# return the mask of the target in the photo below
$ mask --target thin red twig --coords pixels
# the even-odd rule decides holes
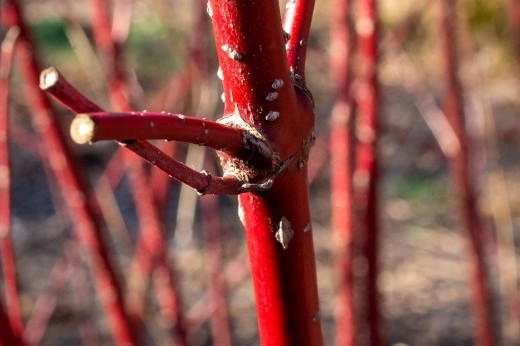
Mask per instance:
[[[228,311],[226,299],[227,289],[222,271],[223,237],[225,234],[219,212],[219,205],[217,196],[205,196],[198,201],[203,215],[202,224],[204,239],[204,254],[206,273],[206,281],[208,289],[209,301],[213,308],[213,312],[210,318],[210,325],[214,344],[224,346],[232,344],[231,340]],[[206,162],[210,161],[208,155],[206,155]]]
[[[120,344],[135,343],[133,331],[124,308],[124,303],[121,289],[104,241],[98,216],[95,212],[96,208],[89,204],[88,189],[80,173],[79,166],[75,161],[60,130],[51,108],[50,102],[38,87],[39,73],[40,69],[36,60],[36,50],[22,16],[20,8],[16,0],[9,0],[1,10],[6,24],[20,26],[20,39],[17,54],[18,62],[25,81],[27,99],[32,111],[35,125],[40,133],[41,139],[45,147],[48,158],[61,190],[79,238],[87,252],[101,303],[107,315],[109,325],[115,341]]]
[[[380,327],[381,321],[379,306],[379,295],[377,282],[378,272],[379,224],[379,196],[378,192],[379,174],[377,147],[377,141],[379,134],[379,89],[377,72],[378,60],[378,21],[376,0],[356,0],[354,28],[357,34],[357,40],[359,55],[359,79],[356,88],[356,102],[357,108],[355,129],[357,141],[355,152],[355,168],[353,178],[355,222],[359,222],[359,227],[364,235],[363,254],[366,258],[368,267],[365,280],[364,295],[364,301],[366,305],[366,321],[359,322],[361,326],[368,325],[370,342],[371,346],[378,346],[382,344]]]
[[[331,3],[332,12],[331,35],[331,76],[335,84],[337,91],[336,101],[331,114],[330,135],[331,173],[332,225],[336,240],[335,245],[336,268],[338,275],[336,294],[335,314],[336,324],[336,346],[356,345],[354,290],[353,269],[352,267],[354,236],[352,220],[352,184],[351,180],[352,170],[352,123],[354,100],[351,89],[353,79],[351,66],[353,57],[354,43],[354,35],[352,24],[352,0],[336,0]]]
[[[466,133],[462,88],[458,75],[458,61],[456,51],[455,21],[455,0],[440,0],[440,27],[443,47],[445,77],[447,81],[447,88],[445,92],[444,107],[445,113],[458,139],[460,149],[455,156],[450,158],[450,162],[455,186],[458,190],[461,201],[462,215],[468,242],[468,252],[471,269],[470,283],[472,287],[472,307],[474,315],[475,341],[479,346],[490,346],[495,344],[495,334],[493,320],[493,312],[489,279],[486,264],[486,255],[483,235],[484,229],[482,217],[478,209],[474,178],[470,161],[469,141]]]
[[[6,313],[3,305],[0,300],[0,345],[6,345],[21,346],[25,344],[21,340],[12,329],[7,313]]]
[[[1,45],[0,62],[0,249],[5,287],[5,293],[9,318],[13,331],[19,339],[21,336],[23,325],[19,294],[16,267],[10,232],[11,226],[11,168],[9,144],[9,95],[11,68],[14,55],[14,51],[19,32],[18,27],[12,27],[6,35]]]
[[[198,172],[177,161],[166,155],[156,147],[146,141],[136,140],[119,144],[140,156],[148,162],[159,168],[172,177],[192,187],[202,194],[236,194],[243,191],[243,182],[233,177],[215,177],[205,172]],[[92,102],[66,81],[62,74],[56,73],[54,78],[49,78],[42,76],[40,86],[63,104],[76,113],[87,112],[104,112],[101,108]],[[45,70],[43,73],[50,70]]]

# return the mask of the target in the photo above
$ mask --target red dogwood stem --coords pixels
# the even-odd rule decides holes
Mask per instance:
[[[356,136],[358,142],[356,146],[356,159],[353,184],[355,198],[354,203],[356,217],[365,239],[363,246],[363,251],[368,265],[364,300],[367,305],[367,324],[369,328],[370,342],[372,346],[381,345],[379,303],[377,282],[378,270],[379,227],[378,220],[379,209],[378,196],[378,187],[379,173],[377,155],[377,140],[379,133],[378,119],[379,115],[379,90],[377,73],[378,53],[378,24],[376,0],[356,0],[356,9],[355,24],[360,59],[359,64],[359,83],[356,88],[357,103]]]
[[[211,121],[194,117],[175,114],[167,114],[148,112],[141,113],[136,112],[130,113],[94,113],[77,115],[71,125],[71,135],[74,141],[81,144],[103,140],[112,140],[125,141],[135,139],[159,139],[181,141],[205,146],[231,154],[237,154],[244,151],[245,134],[243,130],[234,128]]]
[[[284,30],[290,35],[287,44],[286,42],[287,57],[289,65],[294,73],[300,75],[303,79],[305,76],[305,65],[307,48],[315,0],[300,0],[298,1],[288,1],[286,5],[286,11],[283,26]]]
[[[9,318],[5,311],[3,304],[0,301],[0,346],[9,346],[11,345],[16,346],[20,346],[25,345],[20,338],[13,330],[10,323]]]
[[[212,18],[220,66],[222,70],[225,96],[225,118],[232,123],[246,123],[245,127],[250,131],[258,132],[269,144],[273,152],[271,165],[266,167],[249,161],[248,178],[254,181],[271,174],[278,161],[289,162],[285,170],[279,174],[271,188],[265,192],[240,194],[239,198],[241,218],[245,227],[255,293],[261,345],[322,345],[322,340],[315,265],[308,196],[306,166],[309,148],[314,139],[312,132],[314,119],[312,103],[307,90],[301,80],[290,74],[283,39],[278,1],[241,1],[209,0],[209,11]],[[233,162],[227,163],[223,156],[223,169],[232,169]],[[299,17],[303,21],[311,18]]]
[[[6,24],[18,26],[20,30],[20,39],[17,48],[17,61],[20,66],[25,82],[27,99],[32,110],[35,125],[40,134],[51,167],[62,192],[63,198],[69,210],[70,216],[74,223],[78,237],[87,252],[101,303],[106,313],[109,325],[116,342],[123,345],[136,343],[131,328],[124,306],[123,298],[117,277],[108,254],[101,230],[100,221],[94,207],[88,203],[88,189],[80,173],[78,164],[74,159],[59,128],[52,112],[50,102],[38,88],[39,70],[35,55],[35,47],[31,39],[24,21],[17,1],[9,0],[2,9],[2,14]]]
[[[474,181],[471,176],[469,159],[468,140],[465,128],[465,120],[462,97],[462,89],[458,75],[458,62],[456,54],[455,20],[455,0],[440,0],[440,10],[441,16],[440,25],[442,37],[445,71],[445,75],[448,85],[445,93],[444,108],[446,116],[458,138],[460,151],[449,160],[452,168],[454,184],[458,191],[461,202],[461,213],[467,234],[469,262],[471,269],[470,283],[472,287],[475,336],[476,343],[481,346],[487,346],[494,345],[495,336],[494,332],[491,296],[485,258],[485,251],[483,241],[483,221],[478,209]]]
[[[352,12],[352,0],[336,0],[331,3],[332,10],[330,63],[331,67],[331,76],[337,89],[337,98],[332,110],[330,132],[331,180],[332,226],[336,241],[336,268],[338,275],[335,310],[336,328],[336,346],[355,345],[356,335],[354,316],[355,312],[353,292],[354,288],[352,263],[353,253],[352,204],[352,188],[351,184],[352,164],[351,126],[353,113],[352,80],[351,64],[353,55],[353,33],[351,20]]]
[[[16,268],[10,232],[11,224],[11,168],[9,144],[9,93],[11,69],[15,46],[19,33],[19,29],[13,26],[8,32],[1,45],[0,66],[0,245],[1,249],[0,253],[4,278],[5,290],[9,319],[14,333],[20,338],[23,327],[22,317],[20,306]]]
[[[202,194],[238,194],[241,190],[242,182],[230,176],[226,177],[216,177],[204,172],[198,172],[171,158],[156,147],[148,142],[143,140],[130,140],[130,141],[118,143],[125,147],[174,178],[192,187]],[[103,109],[88,99],[76,89],[60,74],[54,69],[47,69],[42,72],[40,80],[40,88],[46,91],[71,110],[78,113],[83,112],[103,112]],[[53,74],[53,78],[44,76],[50,72]]]

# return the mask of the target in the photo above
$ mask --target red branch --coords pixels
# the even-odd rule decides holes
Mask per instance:
[[[68,147],[51,109],[51,105],[45,94],[38,89],[39,67],[36,58],[35,47],[24,21],[17,0],[8,0],[2,11],[3,18],[8,25],[18,26],[20,30],[20,38],[17,50],[17,60],[25,81],[26,95],[33,114],[33,119],[42,140],[51,167],[62,192],[63,197],[75,226],[78,237],[87,252],[101,303],[106,313],[111,330],[115,341],[120,344],[126,344],[135,342],[132,328],[125,310],[123,295],[102,234],[100,220],[96,212],[96,208],[88,203],[88,189],[80,173],[79,167]]]
[[[305,67],[306,55],[313,12],[315,0],[299,0],[297,1],[288,1],[286,7],[286,11],[283,25],[284,29],[290,36],[286,46],[288,62],[295,74],[305,77]]]
[[[458,139],[460,149],[455,156],[450,158],[454,184],[458,191],[461,201],[461,212],[468,242],[469,261],[471,268],[470,284],[472,285],[475,337],[476,343],[481,346],[489,346],[495,344],[491,295],[486,264],[483,234],[484,230],[482,217],[478,209],[476,192],[469,157],[468,138],[466,134],[464,108],[462,96],[462,88],[458,75],[458,61],[456,53],[455,15],[455,0],[440,0],[440,27],[442,39],[445,69],[445,77],[447,81],[447,89],[445,93],[444,108],[446,116],[452,127]]]
[[[159,139],[179,141],[201,145],[231,154],[238,154],[244,151],[245,131],[196,117],[173,114],[146,112],[133,112],[131,113],[94,113],[77,115],[71,125],[71,133],[73,140],[80,144],[105,140],[111,140],[126,141],[134,139]]]
[[[379,301],[377,283],[378,269],[379,225],[378,216],[379,212],[378,191],[379,171],[377,153],[377,140],[379,133],[379,89],[377,73],[378,55],[378,24],[376,0],[356,0],[355,23],[359,55],[359,83],[356,87],[357,114],[355,130],[357,140],[355,166],[353,181],[355,216],[361,230],[364,234],[363,252],[366,257],[368,268],[365,280],[366,283],[364,301],[366,305],[367,322],[360,322],[360,326],[367,325],[369,329],[370,341],[371,346],[381,346]]]
[[[5,290],[9,319],[14,333],[20,339],[23,327],[22,316],[20,309],[20,304],[15,262],[11,240],[10,227],[11,229],[11,168],[9,146],[8,137],[9,139],[9,92],[11,68],[11,64],[13,59],[15,46],[19,33],[19,28],[13,27],[8,32],[4,40],[1,45],[0,66],[0,241],[2,265],[5,285]]]
[[[25,345],[16,334],[11,327],[8,315],[6,313],[3,305],[0,301],[0,345],[6,345],[20,346]]]
[[[265,192],[241,194],[239,200],[242,218],[245,228],[254,286],[261,343],[268,345],[321,345],[322,341],[313,244],[309,212],[306,167],[308,149],[313,141],[312,133],[314,118],[311,99],[295,78],[291,80],[283,39],[278,1],[243,1],[209,0],[220,67],[222,71],[225,95],[225,119],[239,118],[266,136],[282,160],[294,157],[285,170],[276,180],[271,188]],[[310,17],[305,24],[309,25]]]
[[[243,182],[234,177],[217,177],[205,172],[198,172],[175,160],[165,154],[155,146],[143,140],[134,140],[119,144],[140,156],[148,162],[162,170],[174,178],[194,188],[198,193],[205,194],[236,194],[243,191]],[[54,69],[48,70],[43,71],[40,80],[40,87],[49,93],[59,101],[73,111],[78,113],[85,112],[104,112],[101,108],[87,98],[71,85],[67,82],[65,78]],[[52,78],[45,76],[51,71],[54,75]]]
[[[351,91],[352,77],[351,65],[353,56],[354,40],[351,20],[352,14],[352,0],[336,0],[331,3],[332,12],[331,35],[331,76],[338,91],[337,98],[332,110],[330,132],[331,178],[332,225],[336,241],[336,267],[338,275],[335,315],[336,321],[336,346],[355,345],[356,340],[355,319],[353,270],[352,266],[354,237],[352,223],[352,185],[351,181],[352,167],[352,147],[351,128],[354,102]]]
[[[213,309],[210,319],[210,325],[214,344],[223,346],[232,345],[229,324],[229,319],[226,300],[226,293],[227,289],[224,279],[222,262],[223,242],[223,224],[219,213],[218,196],[207,196],[200,199],[200,207],[203,214],[202,225],[204,236],[204,253],[207,289],[209,298],[210,309]]]

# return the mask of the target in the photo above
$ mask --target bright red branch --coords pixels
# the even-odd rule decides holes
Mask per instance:
[[[32,112],[33,122],[39,133],[49,162],[60,188],[79,239],[87,252],[101,303],[106,314],[109,326],[116,342],[120,344],[126,344],[135,342],[133,331],[124,308],[124,298],[102,234],[101,223],[94,206],[88,203],[88,189],[80,170],[62,134],[52,111],[50,102],[42,91],[38,89],[39,68],[34,44],[24,20],[19,4],[16,0],[8,0],[2,8],[1,14],[7,25],[20,27],[20,40],[17,47],[17,61],[24,79],[24,85],[28,102]]]
[[[240,129],[227,126],[216,122],[194,117],[175,114],[144,112],[134,112],[130,113],[94,113],[77,115],[71,125],[71,134],[74,140],[80,144],[105,140],[113,140],[124,141],[136,139],[159,139],[180,141],[205,146],[231,154],[237,154],[244,151],[245,131]]]
[[[461,202],[461,212],[465,228],[468,244],[468,251],[470,267],[470,283],[472,287],[472,306],[474,318],[475,343],[481,346],[495,345],[495,335],[493,317],[492,295],[490,290],[489,275],[486,264],[486,253],[484,245],[484,222],[478,207],[478,196],[475,189],[474,174],[471,164],[469,142],[465,127],[465,118],[462,86],[458,76],[459,68],[456,50],[457,45],[456,30],[455,0],[439,0],[440,18],[439,24],[442,40],[442,49],[444,61],[444,70],[447,86],[445,93],[444,108],[446,116],[458,139],[460,149],[450,160],[454,185],[458,191]]]
[[[303,79],[305,76],[305,65],[307,48],[309,39],[310,29],[314,7],[315,0],[288,0],[286,7],[286,11],[283,25],[284,29],[290,36],[286,46],[288,62],[294,73],[300,75]]]
[[[165,154],[155,146],[143,140],[132,140],[120,144],[140,156],[148,162],[162,170],[174,178],[192,187],[202,194],[236,194],[242,192],[242,185],[244,183],[232,176],[224,177],[215,177],[208,173],[204,172],[198,172],[175,160]],[[66,80],[63,76],[54,70],[52,78],[43,76],[40,79],[40,87],[45,90],[74,112],[102,112],[102,109],[83,95],[69,83]],[[42,73],[46,73],[50,70],[46,70]]]

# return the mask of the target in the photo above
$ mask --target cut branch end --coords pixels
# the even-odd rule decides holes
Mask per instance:
[[[40,83],[39,85],[42,90],[47,90],[47,89],[52,87],[58,82],[59,78],[59,73],[56,68],[52,67],[49,67],[41,72],[40,77]]]
[[[75,143],[82,144],[90,143],[94,137],[95,125],[94,121],[88,115],[84,114],[78,114],[74,119],[71,124],[70,129],[70,134]]]

